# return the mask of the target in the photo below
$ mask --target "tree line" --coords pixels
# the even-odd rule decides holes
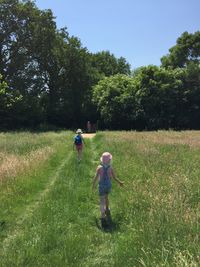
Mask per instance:
[[[161,58],[161,66],[145,66],[132,71],[130,65],[124,57],[117,58],[109,51],[101,51],[97,53],[91,53],[87,48],[82,46],[80,39],[69,34],[66,28],[57,29],[54,16],[51,10],[39,10],[32,0],[0,0],[0,129],[31,128],[35,129],[49,127],[67,128],[84,127],[86,121],[97,122],[99,127],[103,129],[137,129],[141,130],[162,129],[200,129],[200,31],[191,34],[185,31],[177,40],[176,45],[169,50],[169,54]]]

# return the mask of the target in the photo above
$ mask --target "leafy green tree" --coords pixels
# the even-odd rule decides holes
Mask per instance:
[[[130,74],[130,66],[123,57],[118,59],[108,52],[102,52],[95,54],[89,53],[87,49],[83,47],[78,37],[70,36],[66,28],[58,30],[51,10],[46,10],[42,11],[37,8],[34,1],[30,0],[0,0],[0,70],[5,80],[9,85],[9,91],[14,95],[20,95],[21,99],[20,104],[16,103],[10,111],[13,127],[36,127],[41,123],[47,123],[63,127],[75,127],[84,123],[88,120],[97,120],[96,106],[91,102],[92,94],[92,86],[104,77],[119,73]]]
[[[182,80],[183,84],[183,96],[182,100],[183,106],[179,113],[181,113],[179,121],[180,128],[186,128],[199,129],[200,127],[199,121],[200,109],[200,63],[200,31],[190,34],[188,32],[184,32],[177,40],[176,45],[169,50],[169,54],[161,59],[162,66],[166,68],[171,68],[176,70],[176,68],[180,68],[184,69],[184,76]]]
[[[1,110],[4,109],[9,106],[11,101],[10,101],[9,97],[10,99],[9,93],[8,95],[6,91],[7,89],[7,85],[5,81],[2,81],[2,76],[0,73],[0,102]]]
[[[169,49],[169,54],[161,58],[162,66],[166,68],[167,67],[177,68],[178,67],[185,67],[190,62],[198,63],[199,65],[200,55],[200,31],[198,31],[193,34],[187,33],[189,32],[184,32],[177,40],[177,41],[176,45]]]
[[[61,125],[74,126],[80,125],[83,118],[84,108],[84,101],[88,93],[88,88],[90,87],[89,72],[89,68],[88,64],[89,60],[89,55],[86,48],[82,48],[81,43],[79,39],[75,37],[70,37],[66,35],[63,40],[62,49],[59,50],[56,59],[57,57],[57,64],[61,66],[57,75],[56,79],[57,83],[54,87],[57,95],[57,100],[55,103],[55,96],[54,99],[54,103],[53,110],[55,115],[57,113],[57,123],[59,120]],[[64,32],[62,32],[62,39],[64,35]],[[55,108],[57,109],[55,113]]]
[[[129,75],[130,73],[130,66],[123,57],[121,57],[118,59],[112,54],[108,51],[103,51],[92,55],[93,61],[92,59],[92,64],[99,72],[107,77],[118,74],[125,74]]]
[[[118,75],[107,77],[102,80],[94,87],[93,92],[93,100],[96,105],[101,117],[101,126],[112,129],[123,129],[134,128],[133,124],[135,111],[134,100],[135,96],[134,87],[134,83],[133,79],[125,75]]]
[[[184,80],[186,77],[185,70],[181,69],[171,70],[149,65],[149,66],[140,68],[135,74],[134,77],[119,75],[108,77],[102,80],[94,87],[93,96],[93,101],[97,106],[104,127],[109,128],[107,127],[118,129],[145,129],[150,130],[162,128],[162,129],[179,128],[187,127],[188,119],[187,114],[185,111],[187,107],[185,100]]]
[[[181,116],[181,112],[183,109],[183,84],[184,70],[179,69],[175,70],[168,70],[152,65],[140,68],[134,77],[135,82],[136,86],[136,101],[138,104],[139,112],[138,128],[154,129],[165,128],[165,129],[172,128],[178,128],[180,125]]]
[[[12,111],[16,106],[16,105],[21,103],[22,99],[22,96],[17,91],[13,92],[10,90],[6,82],[2,80],[2,75],[0,74],[0,115],[0,129],[6,129],[12,120]]]
[[[200,119],[199,121],[200,115],[200,64],[197,64],[193,62],[190,62],[185,69],[185,75],[183,80],[184,86],[184,96],[185,108],[184,112],[185,124],[185,128],[194,129],[200,129]]]
[[[49,53],[54,42],[55,37],[55,25],[51,11],[41,11],[37,9],[33,1],[22,1],[1,0],[0,11],[1,15],[0,22],[2,33],[0,37],[0,52],[1,56],[0,61],[0,65],[1,71],[11,90],[18,90],[23,97],[21,104],[17,111],[18,115],[14,120],[17,127],[17,121],[24,126],[30,126],[38,123],[41,121],[43,112],[42,103],[43,94],[46,92],[47,76],[43,66],[47,64],[54,64],[50,58]]]
[[[117,59],[117,73],[120,74],[130,75],[131,73],[131,66],[126,60],[124,57],[121,57]]]

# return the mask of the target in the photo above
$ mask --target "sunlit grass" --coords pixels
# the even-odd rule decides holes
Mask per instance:
[[[76,158],[76,151],[72,151],[72,133],[49,133],[45,136],[34,136],[37,142],[33,141],[32,150],[22,143],[18,144],[11,136],[12,144],[16,144],[15,154],[12,152],[11,145],[0,145],[4,149],[0,151],[21,158],[36,154],[41,140],[41,151],[51,148],[51,154],[45,153],[48,158],[39,160],[36,156],[36,162],[42,162],[29,170],[24,168],[21,175],[7,183],[2,188],[0,216],[1,220],[5,220],[5,225],[0,227],[0,238],[3,245],[0,252],[2,266],[96,266],[135,266],[198,267],[200,260],[199,256],[200,246],[200,189],[199,185],[200,169],[199,136],[200,132],[196,131],[176,132],[131,132],[100,132],[91,140],[87,139],[82,161],[79,165]],[[101,155],[105,150],[113,154],[113,167],[118,177],[126,183],[122,189],[114,181],[110,199],[110,204],[114,228],[109,232],[104,232],[98,228],[96,222],[100,217],[98,192],[92,193],[91,183]]]
[[[51,156],[53,152],[53,148],[49,147],[44,147],[46,148],[39,149],[32,151],[28,154],[22,156],[20,155],[12,154],[8,154],[2,153],[1,157],[2,159],[0,165],[0,181],[3,182],[3,180],[7,179],[12,178],[12,179],[21,173],[31,171],[36,168]]]
[[[37,135],[29,133],[23,133],[3,134],[4,136],[3,140],[0,140],[0,146],[2,150],[0,151],[1,155],[4,155],[0,165],[0,175],[1,173],[0,186],[0,240],[6,236],[9,229],[12,229],[13,225],[15,225],[18,215],[19,216],[23,213],[26,206],[33,202],[33,200],[38,198],[38,193],[43,190],[49,181],[52,174],[60,164],[61,160],[66,157],[66,150],[71,146],[71,133],[63,133],[57,134],[52,133],[44,135],[45,134],[39,134]],[[29,148],[22,150],[27,152],[25,153],[21,153],[21,148],[26,146],[25,145],[28,139],[29,141]],[[14,152],[12,154],[10,140]],[[25,143],[23,145],[23,137]],[[6,143],[4,139],[8,139]],[[33,150],[30,150],[31,146]],[[34,145],[30,146],[34,143]]]

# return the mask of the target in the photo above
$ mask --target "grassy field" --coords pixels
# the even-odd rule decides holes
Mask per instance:
[[[138,266],[196,267],[200,266],[200,187],[199,183],[200,171],[200,131],[169,132],[165,131],[151,132],[125,132],[98,132],[94,138],[87,139],[82,162],[78,165],[76,155],[72,148],[73,132],[51,132],[38,134],[24,133],[0,133],[0,266],[4,267],[25,266],[31,267],[42,266],[62,267],[85,266],[131,267]],[[113,226],[111,230],[106,232],[98,228],[97,222],[99,218],[98,193],[91,190],[91,182],[103,151],[110,151],[113,155],[113,167],[118,177],[125,182],[125,187],[121,188],[113,182],[113,187],[110,198]]]

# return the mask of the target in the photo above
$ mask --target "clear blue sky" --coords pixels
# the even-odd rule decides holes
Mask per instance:
[[[131,65],[131,69],[151,64],[160,65],[160,58],[168,53],[169,48],[175,45],[178,37],[185,31],[192,33],[200,30],[200,0],[56,0],[35,0],[36,6],[40,9],[51,9],[56,19],[57,29],[66,26],[70,35],[74,35],[80,39],[83,47],[87,47],[90,52],[95,53],[104,50],[108,50],[118,58],[122,55]]]

